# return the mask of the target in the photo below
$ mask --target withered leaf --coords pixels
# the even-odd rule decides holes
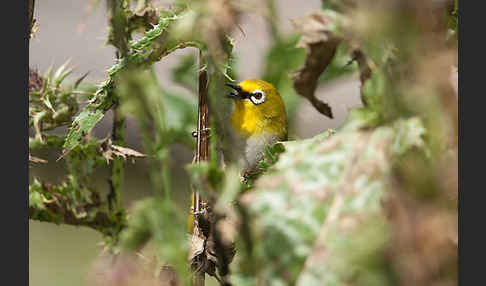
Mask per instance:
[[[132,149],[116,145],[111,145],[113,152],[115,155],[123,157],[125,160],[127,156],[128,157],[132,156],[133,157],[145,157],[146,155]]]
[[[331,27],[334,21],[331,17],[324,13],[317,12],[308,16],[292,19],[291,20],[296,29],[302,36],[296,47],[305,47],[307,56],[305,64],[297,73],[294,79],[294,87],[298,93],[308,99],[315,108],[321,113],[329,118],[333,118],[331,107],[327,104],[316,98],[314,93],[320,76],[331,62],[336,53],[336,49],[341,40],[338,36],[335,35]]]
[[[192,234],[190,238],[190,243],[189,260],[191,261],[197,256],[203,253],[204,251],[205,239],[197,235]]]
[[[120,157],[121,157],[126,160],[128,158],[141,157],[145,157],[146,155],[132,149],[112,144],[112,143],[111,139],[106,140],[101,146],[101,151],[102,155],[106,160],[107,164],[110,160],[113,160],[113,155]]]

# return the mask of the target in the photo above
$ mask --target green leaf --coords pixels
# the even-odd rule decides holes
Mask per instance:
[[[79,114],[73,122],[73,126],[67,136],[63,148],[67,150],[70,150],[79,144],[79,142],[85,135],[89,133],[94,126],[102,119],[104,115],[101,110],[97,110],[85,109]]]

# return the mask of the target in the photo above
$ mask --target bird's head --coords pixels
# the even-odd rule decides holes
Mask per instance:
[[[285,107],[283,101],[275,87],[271,84],[262,80],[256,79],[248,79],[238,84],[228,83],[226,85],[231,87],[234,91],[227,95],[228,98],[234,99],[237,106],[248,110],[258,111],[264,114],[270,115],[275,115],[278,113],[285,112]]]
[[[232,120],[234,128],[248,135],[252,135],[256,133],[269,132],[278,134],[282,138],[286,138],[287,126],[286,112],[284,103],[276,88],[271,84],[262,80],[256,79],[249,79],[237,84],[229,83],[225,84],[234,90],[226,96],[233,99],[235,103],[235,109],[232,116]]]

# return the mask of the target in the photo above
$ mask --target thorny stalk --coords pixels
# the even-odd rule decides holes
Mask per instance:
[[[199,75],[198,108],[198,117],[197,136],[196,153],[195,164],[209,160],[209,108],[208,85],[208,76],[202,51],[200,49],[199,54]],[[198,218],[202,210],[202,202],[199,191],[197,189],[193,194],[192,202],[193,202],[192,208],[194,213],[193,228],[193,235],[197,235],[201,232],[198,222]],[[205,284],[205,270],[200,268],[195,270],[193,278],[193,286],[200,286]]]
[[[109,42],[117,48],[117,54],[123,58],[127,56],[128,50],[128,42],[130,38],[129,32],[124,29],[126,25],[126,17],[123,6],[125,0],[108,0],[107,5],[110,28]],[[111,175],[109,180],[110,190],[108,197],[109,210],[112,212],[118,212],[120,208],[121,192],[123,188],[124,174],[123,158],[114,158],[110,168]],[[125,116],[120,110],[118,102],[112,107],[113,113],[113,125],[111,138],[114,145],[125,146]]]
[[[123,187],[124,177],[124,173],[123,158],[113,158],[111,166],[111,176],[109,180],[110,186],[110,192],[108,196],[108,200],[109,206],[110,211],[116,211],[120,209],[121,192]],[[125,146],[125,117],[120,110],[119,106],[115,106],[113,110],[113,121],[112,134],[111,138],[113,144],[120,146]]]

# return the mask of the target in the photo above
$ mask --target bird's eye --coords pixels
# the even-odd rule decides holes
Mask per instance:
[[[265,94],[264,92],[260,90],[253,91],[250,97],[250,100],[256,105],[263,103],[265,100]]]

